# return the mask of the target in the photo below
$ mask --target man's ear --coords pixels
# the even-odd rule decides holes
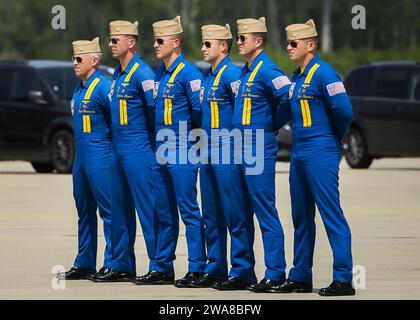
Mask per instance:
[[[228,52],[228,46],[227,41],[223,41],[221,42],[222,48],[222,52],[223,54],[227,54]]]
[[[92,57],[91,63],[92,67],[94,67],[98,65],[99,64],[99,60],[98,57],[94,56],[96,57]]]
[[[173,46],[174,49],[178,49],[180,46],[180,40],[181,39],[178,38],[174,39]]]
[[[313,41],[311,41],[307,43],[307,51],[314,52],[316,48],[316,43]]]
[[[261,37],[257,37],[256,39],[256,43],[258,48],[262,48],[263,40]]]
[[[135,47],[135,40],[131,38],[129,40],[129,48],[132,49]]]

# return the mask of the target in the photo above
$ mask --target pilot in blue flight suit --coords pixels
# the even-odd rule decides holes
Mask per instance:
[[[271,286],[280,284],[285,281],[285,273],[286,263],[284,253],[284,235],[276,207],[275,184],[275,171],[277,147],[275,132],[275,114],[278,108],[287,108],[288,102],[289,80],[267,55],[264,49],[267,30],[264,16],[258,20],[254,19],[241,19],[237,21],[238,29],[237,42],[240,54],[246,59],[247,63],[243,68],[240,77],[233,118],[233,127],[238,128],[244,136],[242,173],[245,179],[253,209],[259,222],[263,238],[264,254],[266,269],[264,278],[258,284],[237,279],[229,280],[219,285],[218,289],[222,290],[245,289],[255,292],[263,292]],[[250,162],[250,150],[255,157],[255,164]]]
[[[100,275],[108,272],[112,266],[110,186],[111,166],[113,159],[110,130],[110,108],[108,95],[111,81],[105,77],[98,71],[101,51],[98,37],[91,41],[81,40],[73,42],[73,64],[76,76],[81,79],[73,94],[71,105],[73,118],[76,149],[76,155],[73,170],[73,193],[79,218],[78,223],[78,254],[72,268],[67,272],[58,274],[59,278],[68,280],[85,279],[91,276]],[[97,245],[97,209],[102,219],[106,243],[104,263],[102,267],[96,275]]]
[[[293,24],[286,28],[288,44],[287,50],[292,61],[299,63],[299,69],[293,74],[290,92],[290,102],[293,138],[293,147],[290,166],[290,189],[293,221],[295,230],[294,239],[294,266],[290,271],[286,283],[270,292],[312,292],[312,271],[315,240],[315,204],[324,224],[333,253],[333,281],[329,287],[321,289],[319,294],[323,296],[355,295],[352,285],[351,231],[341,208],[338,185],[341,142],[352,119],[352,107],[341,79],[332,67],[320,59],[316,53],[318,39],[315,25],[312,19],[304,24]]]
[[[157,223],[155,211],[155,196],[153,176],[156,163],[153,138],[153,85],[154,74],[151,68],[136,54],[136,48],[138,37],[138,24],[125,21],[111,21],[110,26],[110,35],[109,44],[111,48],[113,57],[119,59],[120,65],[116,68],[110,94],[111,98],[112,140],[116,160],[112,170],[112,184],[111,203],[113,215],[112,232],[113,254],[112,272],[102,277],[96,277],[93,281],[102,282],[125,282],[134,280],[136,273],[136,266],[134,245],[136,237],[136,210],[138,215],[144,236],[148,256],[150,260],[149,268],[153,268],[157,242]]]
[[[199,125],[200,117],[200,101],[201,73],[196,67],[185,59],[182,51],[183,31],[179,15],[175,19],[155,22],[153,26],[155,41],[154,46],[157,58],[165,63],[156,71],[155,82],[155,126],[156,134],[158,167],[156,172],[157,208],[159,222],[158,245],[154,270],[145,276],[136,279],[136,284],[173,284],[178,287],[186,287],[190,281],[202,275],[206,261],[204,234],[204,227],[197,200],[197,192],[196,188],[199,165],[191,162],[187,154],[191,147],[192,143],[187,136],[191,130]],[[179,231],[178,209],[185,226],[188,251],[188,272],[185,277],[174,282],[174,273],[173,264]],[[159,151],[166,146],[176,152],[176,156],[165,157],[166,152]],[[170,131],[173,135],[164,141],[161,136]]]
[[[227,250],[227,229],[229,229],[231,240],[231,266],[229,277],[250,281],[255,281],[253,246],[254,237],[253,214],[244,179],[240,171],[240,164],[234,164],[234,154],[233,141],[231,134],[235,95],[241,69],[230,61],[229,56],[232,44],[232,35],[228,23],[226,26],[208,25],[202,27],[202,50],[205,60],[212,65],[204,75],[201,95],[202,127],[207,134],[208,140],[207,154],[203,150],[203,162],[200,167],[200,184],[202,211],[205,227],[207,254],[207,262],[204,276],[191,283],[191,287],[210,287],[219,281],[228,278]],[[228,155],[224,161],[224,152]]]

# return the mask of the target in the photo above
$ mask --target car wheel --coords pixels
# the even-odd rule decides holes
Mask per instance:
[[[59,130],[52,136],[50,148],[51,152],[52,165],[54,169],[57,173],[71,173],[73,165],[75,149],[73,136],[71,132],[67,130]]]
[[[32,167],[34,168],[37,173],[49,173],[53,172],[54,167],[53,166],[51,163],[31,162]]]
[[[369,154],[367,143],[363,135],[359,129],[355,128],[350,128],[350,129],[345,139],[345,143],[344,154],[347,162],[350,167],[356,169],[369,168],[373,160],[373,159]]]

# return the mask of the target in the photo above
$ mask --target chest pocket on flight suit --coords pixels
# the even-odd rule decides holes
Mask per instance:
[[[300,103],[302,115],[303,127],[311,127],[312,125],[312,120],[309,103],[307,99],[300,99]],[[314,64],[316,65],[312,66],[307,75],[304,82],[303,87],[309,86],[313,77],[313,76],[316,71],[320,66],[319,64]]]
[[[218,102],[216,101],[212,101],[210,102],[211,116],[211,129],[215,129],[219,128],[219,109]],[[219,85],[220,80],[223,73],[227,67],[227,65],[224,65],[218,73],[213,83],[212,89],[213,88],[217,88]]]
[[[166,98],[164,100],[164,124],[167,125],[172,125],[172,107],[173,109],[172,103],[172,99]],[[177,75],[185,66],[185,64],[181,62],[177,67],[172,75],[167,83],[173,85]]]
[[[242,119],[242,125],[249,125],[251,124],[251,120],[252,102],[251,98],[247,97],[248,98],[244,98],[243,110]],[[251,74],[246,84],[243,85],[245,85],[252,84],[258,71],[263,63],[263,61],[260,61],[257,65],[253,72]]]
[[[121,126],[128,125],[128,115],[127,104],[127,100],[121,99],[119,102],[120,120],[120,124]],[[133,74],[137,69],[139,67],[139,63],[136,62],[131,69],[125,78],[123,84],[121,85],[126,86],[127,86],[130,81]]]
[[[93,91],[97,85],[100,81],[100,78],[95,78],[89,86],[83,100],[85,104],[86,102],[84,101],[89,101],[93,92]],[[90,115],[84,115],[82,116],[83,120],[83,133],[91,133],[91,122]]]

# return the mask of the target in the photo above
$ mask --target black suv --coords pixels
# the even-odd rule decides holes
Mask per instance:
[[[71,173],[74,157],[73,125],[70,109],[70,103],[73,91],[78,81],[74,74],[72,63],[63,61],[41,61],[34,60],[21,62],[0,61],[0,160],[21,160],[30,161],[36,172],[49,173],[47,172]],[[101,66],[101,71],[105,76],[112,77],[113,69]]]
[[[354,68],[348,73],[344,83],[352,103],[354,114],[353,121],[345,139],[344,152],[347,163],[353,168],[369,168],[374,158],[391,157],[413,157],[420,156],[420,62],[379,62]]]

